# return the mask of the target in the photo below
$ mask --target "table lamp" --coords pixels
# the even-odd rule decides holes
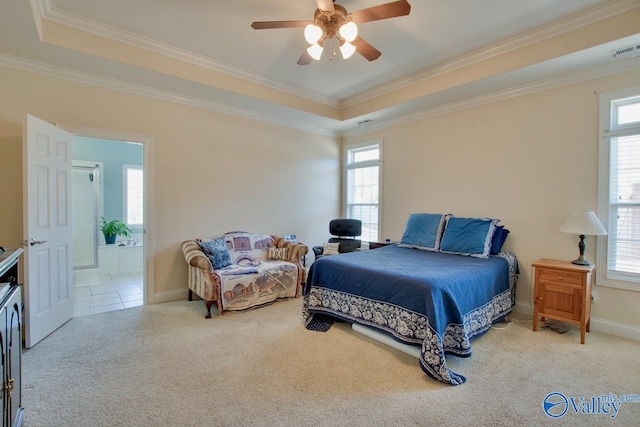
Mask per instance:
[[[560,228],[560,231],[565,233],[578,234],[580,238],[579,247],[579,258],[571,262],[574,264],[589,266],[593,264],[589,261],[585,260],[584,255],[586,245],[584,240],[586,235],[606,235],[607,233],[605,229],[593,211],[584,211],[574,210]]]

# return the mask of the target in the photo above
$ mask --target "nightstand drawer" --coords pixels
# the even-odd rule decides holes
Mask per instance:
[[[546,268],[541,268],[539,274],[540,280],[548,281],[553,282],[570,284],[579,285],[583,285],[584,274],[580,273],[576,273],[570,272],[563,270],[550,269]]]

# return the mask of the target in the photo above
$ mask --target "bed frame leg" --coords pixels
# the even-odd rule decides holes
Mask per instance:
[[[190,288],[188,291],[188,301],[193,301],[193,292]]]

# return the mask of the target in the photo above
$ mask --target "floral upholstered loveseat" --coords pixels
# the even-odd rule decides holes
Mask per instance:
[[[183,241],[182,250],[188,266],[188,277],[189,299],[191,301],[194,292],[205,301],[207,311],[205,317],[210,319],[212,305],[216,302],[219,314],[229,310],[243,310],[272,302],[280,298],[300,297],[306,271],[299,261],[309,250],[304,244],[295,243],[275,235],[263,235],[245,232],[230,232],[214,239],[199,239]]]

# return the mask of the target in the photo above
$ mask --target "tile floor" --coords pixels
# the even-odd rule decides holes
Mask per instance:
[[[74,317],[96,314],[126,308],[143,305],[143,271],[136,271],[134,272],[98,275],[76,274],[74,278]]]

